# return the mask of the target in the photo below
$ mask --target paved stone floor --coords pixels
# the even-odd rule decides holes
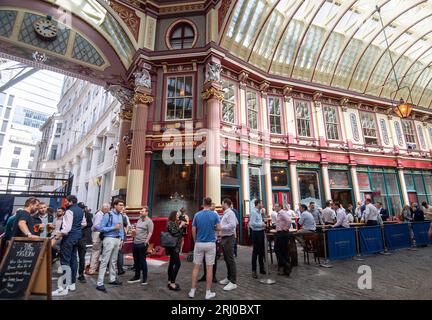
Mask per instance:
[[[270,285],[262,284],[257,280],[251,277],[250,267],[251,247],[239,247],[239,254],[237,259],[238,277],[238,288],[230,292],[223,291],[221,285],[217,284],[212,286],[217,294],[216,299],[239,299],[243,300],[264,299],[274,300],[281,299],[330,299],[432,299],[432,278],[430,274],[432,263],[432,247],[420,248],[416,251],[405,249],[394,252],[388,256],[378,254],[366,257],[364,261],[347,260],[334,262],[332,268],[321,268],[311,261],[310,265],[304,265],[301,249],[299,251],[299,266],[294,268],[289,278],[276,275],[276,264],[270,266],[271,277],[276,280],[276,284]],[[127,280],[133,275],[131,271],[127,271],[125,275],[119,276],[124,285],[117,287],[106,285],[108,293],[103,293],[95,290],[96,282],[96,276],[86,276],[87,280],[86,284],[77,283],[77,290],[64,297],[55,299],[78,299],[82,300],[125,299],[129,300],[138,299],[167,299],[171,300],[188,299],[187,294],[190,287],[190,279],[192,264],[184,259],[178,277],[178,282],[182,290],[178,292],[171,291],[166,288],[167,280],[167,262],[149,261],[149,283],[146,287],[139,284],[128,284]],[[371,267],[372,273],[372,290],[359,290],[357,284],[358,280],[361,275],[356,272],[361,265],[367,265]],[[226,274],[226,268],[223,260],[219,260],[217,277],[220,281]],[[204,284],[200,282],[195,299],[204,299],[205,290]],[[57,282],[53,280],[53,289]]]

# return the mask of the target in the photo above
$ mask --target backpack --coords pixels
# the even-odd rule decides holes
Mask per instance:
[[[112,212],[108,213],[109,214],[109,218],[108,225],[111,226],[112,226],[113,221],[113,217],[111,213]],[[100,232],[99,237],[101,240],[102,241],[103,241],[105,237],[104,232]]]

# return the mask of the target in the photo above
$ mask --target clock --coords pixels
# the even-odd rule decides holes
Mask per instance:
[[[41,18],[43,19],[36,20],[33,25],[36,33],[39,37],[45,40],[53,40],[57,37],[57,33],[58,31],[56,26],[51,19],[45,18]]]

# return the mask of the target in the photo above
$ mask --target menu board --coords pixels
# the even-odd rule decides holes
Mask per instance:
[[[39,278],[43,278],[47,282],[51,277],[46,273],[50,272],[50,263],[46,260],[50,257],[47,251],[49,246],[47,239],[43,240],[26,238],[13,238],[11,243],[0,267],[0,299],[27,299],[30,294],[33,290],[33,286],[40,283]],[[46,283],[46,289],[43,293],[50,297],[50,285]],[[41,291],[39,289],[35,291]]]

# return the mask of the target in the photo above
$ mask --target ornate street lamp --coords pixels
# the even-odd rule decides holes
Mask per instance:
[[[394,111],[399,117],[404,118],[408,118],[410,115],[413,109],[413,108],[412,104],[407,103],[401,98],[398,105],[396,107],[395,105]]]

